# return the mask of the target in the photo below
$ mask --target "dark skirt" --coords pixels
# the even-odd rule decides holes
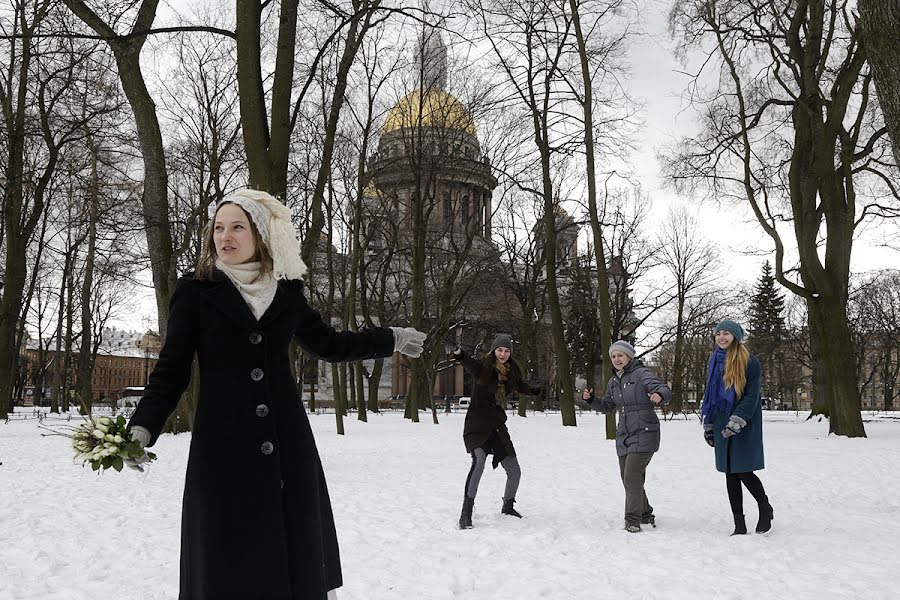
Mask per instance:
[[[497,430],[493,431],[486,441],[480,447],[485,453],[493,455],[492,466],[495,470],[503,460],[509,456],[517,456],[508,432],[505,428],[502,430]]]

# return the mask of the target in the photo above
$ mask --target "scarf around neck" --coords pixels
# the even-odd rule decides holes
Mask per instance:
[[[726,352],[723,348],[717,348],[711,357],[708,365],[707,384],[702,404],[701,411],[704,423],[710,423],[721,412],[729,416],[735,400],[735,391],[733,386],[725,388],[724,376]]]
[[[259,277],[260,262],[252,262],[236,265],[226,265],[217,259],[216,265],[231,281],[237,289],[257,320],[261,318],[273,301],[277,288],[277,282],[271,273]]]
[[[495,368],[498,374],[498,381],[495,399],[497,403],[501,408],[505,408],[506,384],[508,380],[509,372],[509,365],[497,362]]]

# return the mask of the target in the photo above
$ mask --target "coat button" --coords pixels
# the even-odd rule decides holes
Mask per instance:
[[[262,443],[260,449],[263,455],[271,455],[274,450],[274,445],[270,442],[267,441]]]
[[[255,345],[261,343],[261,342],[263,338],[262,334],[261,334],[257,332],[252,332],[249,337],[249,339],[250,343]]]
[[[256,408],[255,412],[258,417],[264,417],[268,415],[269,411],[269,410],[268,406],[264,404],[259,404]]]
[[[251,372],[250,375],[252,380],[257,382],[263,379],[264,373],[262,369],[258,368],[254,368]]]

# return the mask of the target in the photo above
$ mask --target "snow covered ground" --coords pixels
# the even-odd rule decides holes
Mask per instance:
[[[695,421],[678,420],[662,424],[662,447],[649,466],[646,491],[658,517],[658,528],[638,535],[622,531],[623,496],[613,442],[603,440],[601,416],[581,414],[578,428],[562,428],[558,413],[509,418],[523,473],[516,507],[526,518],[519,520],[499,515],[504,478],[502,469],[486,470],[475,506],[474,530],[456,530],[469,461],[461,441],[463,414],[441,415],[441,425],[433,426],[428,413],[414,426],[395,413],[370,416],[369,424],[346,418],[347,436],[334,435],[334,414],[311,416],[335,508],[346,585],[339,592],[340,600],[546,599],[759,598],[816,599],[896,598],[900,589],[900,477],[900,419],[866,416],[868,440],[827,436],[827,424],[788,413],[767,413],[765,439],[768,468],[760,473],[776,512],[772,533],[729,537],[732,525],[723,476],[714,470],[713,457]],[[103,600],[115,598],[173,600],[177,597],[180,506],[189,435],[163,436],[155,448],[161,458],[144,474],[128,471],[98,475],[73,464],[67,439],[40,436],[36,419],[15,419],[0,428],[0,600]],[[750,529],[757,523],[755,503],[744,493]]]

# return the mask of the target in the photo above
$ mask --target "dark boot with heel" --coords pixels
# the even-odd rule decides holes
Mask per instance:
[[[767,502],[759,505],[759,520],[756,529],[756,533],[767,533],[771,528],[771,523],[774,517],[773,514],[773,507]]]
[[[474,498],[465,497],[459,521],[459,529],[467,529],[473,527],[472,521],[472,517],[474,505]]]
[[[522,518],[521,514],[517,512],[513,506],[515,499],[511,498],[509,499],[504,499],[501,511],[501,514],[513,516],[518,518]]]
[[[747,528],[745,520],[745,516],[742,514],[734,514],[734,523],[735,527],[733,533],[730,535],[743,535],[748,533]]]

